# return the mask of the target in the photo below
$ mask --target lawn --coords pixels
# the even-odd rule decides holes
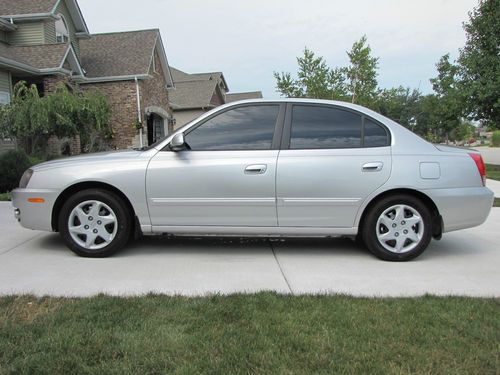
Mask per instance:
[[[487,178],[496,180],[500,181],[500,165],[486,164],[486,174]]]
[[[0,201],[9,201],[11,200],[11,196],[10,193],[0,193]]]
[[[500,336],[500,300],[447,297],[432,297],[392,299],[374,299],[339,296],[284,296],[271,293],[194,298],[155,296],[124,298],[99,296],[88,299],[33,298],[28,296],[0,298],[0,373],[73,374],[101,373],[110,374],[136,373],[141,374],[175,373],[180,374],[244,374],[248,373],[311,374],[351,373],[366,374],[498,374],[500,370],[499,350]]]

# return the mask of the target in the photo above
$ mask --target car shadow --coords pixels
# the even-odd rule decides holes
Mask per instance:
[[[183,255],[192,254],[245,255],[260,254],[274,251],[277,256],[281,254],[294,255],[300,255],[307,254],[312,257],[327,255],[361,257],[374,257],[363,245],[347,238],[248,238],[230,237],[144,236],[137,240],[132,241],[113,257],[133,257],[148,254],[160,254]],[[413,261],[427,261],[440,258],[457,257],[475,257],[479,251],[474,239],[445,238],[440,241],[433,240],[426,251]],[[66,246],[58,233],[51,233],[39,238],[37,249],[44,252],[52,252],[73,254]]]

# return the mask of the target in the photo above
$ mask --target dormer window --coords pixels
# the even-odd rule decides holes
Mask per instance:
[[[66,22],[64,18],[61,14],[58,14],[57,19],[55,22],[56,39],[57,43],[66,43],[69,39],[69,35],[68,28]]]

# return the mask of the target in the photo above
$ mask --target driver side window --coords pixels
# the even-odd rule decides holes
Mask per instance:
[[[219,150],[267,150],[271,149],[275,127],[279,111],[279,105],[260,105],[256,106],[247,106],[231,109],[208,120],[185,135],[185,141],[192,151]]]

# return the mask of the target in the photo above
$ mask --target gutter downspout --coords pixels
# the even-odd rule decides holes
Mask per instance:
[[[137,77],[135,77],[136,89],[137,110],[138,121],[142,124],[141,117],[141,113],[140,96],[139,85]],[[139,131],[140,148],[144,147],[143,146],[143,129],[142,125]]]

